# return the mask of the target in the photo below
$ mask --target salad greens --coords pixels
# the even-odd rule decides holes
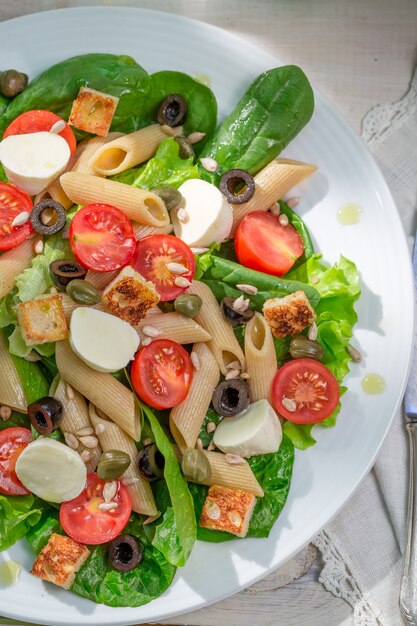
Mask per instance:
[[[41,511],[38,507],[39,500],[32,495],[16,496],[11,496],[0,494],[0,551],[7,549],[27,534],[29,528],[38,522],[41,515]]]

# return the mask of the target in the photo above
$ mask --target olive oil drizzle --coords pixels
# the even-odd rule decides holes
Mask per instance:
[[[362,207],[357,204],[353,203],[347,203],[340,208],[337,213],[337,217],[339,222],[343,225],[351,225],[355,224],[359,222],[362,216]]]
[[[385,391],[386,387],[386,383],[383,377],[375,373],[371,373],[366,375],[362,380],[362,387],[365,392],[372,395],[381,393]]]

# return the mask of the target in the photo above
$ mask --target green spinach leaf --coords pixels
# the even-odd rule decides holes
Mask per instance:
[[[37,523],[41,515],[41,511],[36,505],[38,501],[33,495],[15,496],[9,496],[0,494],[0,551],[5,550],[26,535],[29,527]]]

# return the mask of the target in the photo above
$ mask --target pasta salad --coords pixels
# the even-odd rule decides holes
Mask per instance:
[[[356,266],[344,257],[330,267],[316,251],[290,190],[301,181],[314,185],[315,165],[280,157],[281,150],[306,126],[313,112],[315,97],[301,68],[286,66],[265,71],[249,87],[228,117],[218,126],[216,98],[208,86],[181,72],[163,71],[150,75],[130,57],[89,53],[56,64],[28,83],[26,75],[11,69],[0,77],[0,364],[0,550],[25,537],[36,553],[31,574],[89,599],[112,606],[139,606],[161,595],[172,582],[177,568],[184,566],[197,539],[214,542],[269,536],[289,493],[295,449],[314,445],[313,426],[334,427],[350,359],[357,358],[349,343],[356,318],[354,304],[360,294]]]

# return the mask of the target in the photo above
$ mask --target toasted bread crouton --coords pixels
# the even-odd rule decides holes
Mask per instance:
[[[274,336],[280,338],[301,333],[305,328],[312,325],[315,319],[315,313],[308,299],[303,291],[299,290],[287,296],[280,298],[267,299],[263,307],[263,314],[269,325]]]
[[[113,117],[119,101],[119,98],[113,96],[81,85],[77,98],[73,102],[68,124],[86,132],[105,137],[109,131]]]
[[[42,549],[34,563],[30,573],[35,576],[39,577],[58,586],[68,589],[72,586],[76,574],[89,556],[90,552],[86,546],[75,541],[72,538],[54,533],[51,536],[46,546]]]
[[[202,528],[225,531],[236,535],[240,537],[245,537],[247,533],[250,521],[256,501],[256,497],[251,493],[235,489],[215,485],[210,487],[203,508],[199,523]]]
[[[29,346],[66,339],[69,333],[67,324],[64,313],[61,294],[55,294],[53,295],[43,296],[31,301],[19,303],[16,309],[17,313],[17,320],[25,343]]]
[[[137,325],[146,314],[149,309],[157,305],[160,299],[154,284],[144,278],[135,270],[130,266],[125,266],[115,279],[109,283],[103,292],[103,301],[107,308],[114,314],[133,325]]]

